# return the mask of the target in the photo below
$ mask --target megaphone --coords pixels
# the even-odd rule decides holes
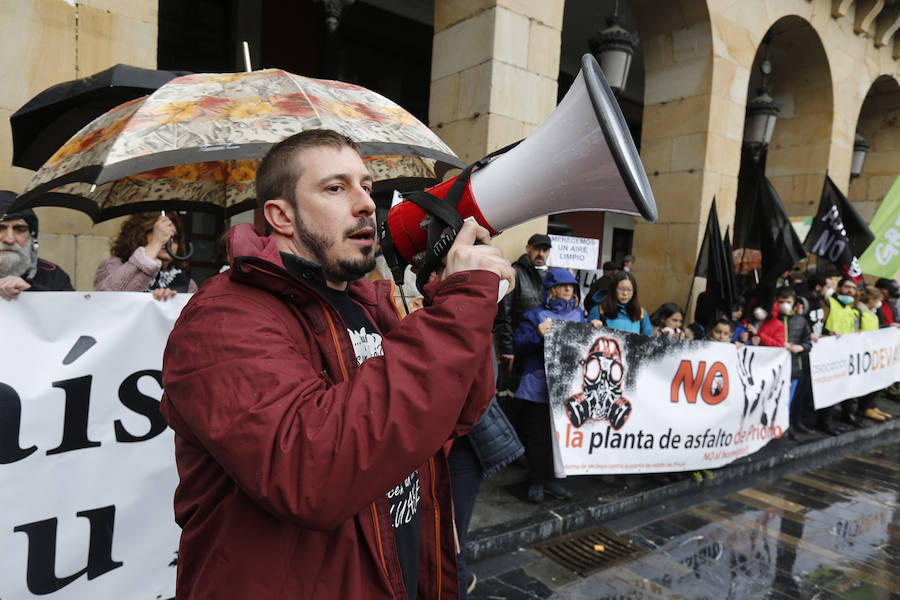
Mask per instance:
[[[651,188],[632,138],[613,94],[595,58],[590,54],[584,54],[581,71],[558,107],[535,132],[512,149],[482,166],[477,163],[458,176],[429,189],[425,194],[441,201],[455,202],[455,210],[462,219],[472,217],[493,236],[510,227],[547,214],[585,210],[599,210],[639,215],[651,223],[657,220],[657,209]],[[428,209],[406,198],[393,206],[382,229],[382,240],[408,263],[419,264],[428,244]],[[456,179],[464,176],[469,178],[464,187]],[[447,197],[453,187],[458,198]]]

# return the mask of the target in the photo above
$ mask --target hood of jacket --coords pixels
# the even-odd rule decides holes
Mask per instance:
[[[566,269],[548,269],[544,277],[543,284],[542,300],[545,305],[548,303],[549,293],[552,288],[559,285],[570,284],[574,286],[577,292],[578,287],[578,283],[574,276]]]

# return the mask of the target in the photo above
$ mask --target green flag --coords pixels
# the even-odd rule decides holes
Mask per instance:
[[[880,277],[892,279],[900,268],[900,177],[898,177],[891,187],[870,224],[871,231],[875,234],[875,238],[859,259],[860,266],[863,273]]]

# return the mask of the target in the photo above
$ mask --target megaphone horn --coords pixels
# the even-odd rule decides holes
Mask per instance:
[[[455,209],[461,218],[471,217],[495,235],[510,227],[546,214],[586,210],[600,210],[639,215],[651,223],[657,220],[657,209],[650,185],[624,118],[596,60],[591,54],[584,54],[580,73],[558,107],[536,131],[517,146],[480,168],[468,169],[461,174],[469,179],[457,198],[447,197],[454,186],[458,192],[462,182],[454,178],[427,190],[429,195],[455,203]],[[427,231],[427,210],[408,200],[403,200],[391,208],[382,233],[383,242],[407,262],[417,262],[429,243]]]

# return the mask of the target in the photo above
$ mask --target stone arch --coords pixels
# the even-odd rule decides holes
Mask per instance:
[[[755,97],[762,78],[759,66],[767,54],[772,66],[772,72],[768,79],[772,97],[782,105],[769,147],[765,173],[779,194],[790,216],[804,216],[814,213],[818,202],[825,173],[828,168],[832,144],[834,116],[833,84],[829,62],[819,34],[807,20],[797,15],[789,15],[776,20],[767,31],[764,38],[770,40],[759,45],[748,85],[747,101]]]
[[[866,140],[872,143],[860,177],[851,180],[848,191],[848,197],[866,221],[870,221],[897,175],[897,167],[900,163],[900,85],[893,75],[881,75],[871,85],[860,109],[856,129]]]
[[[639,219],[635,225],[634,249],[636,274],[640,281],[653,281],[655,285],[643,287],[642,298],[650,311],[663,301],[683,301],[696,258],[696,252],[702,232],[700,224],[712,198],[703,193],[711,173],[707,157],[716,141],[709,134],[714,107],[713,90],[714,62],[713,32],[707,3],[703,0],[685,0],[678,2],[659,2],[655,0],[630,0],[631,8],[637,24],[644,57],[644,102],[641,138],[641,157],[651,183],[659,211],[659,223],[649,224]]]

